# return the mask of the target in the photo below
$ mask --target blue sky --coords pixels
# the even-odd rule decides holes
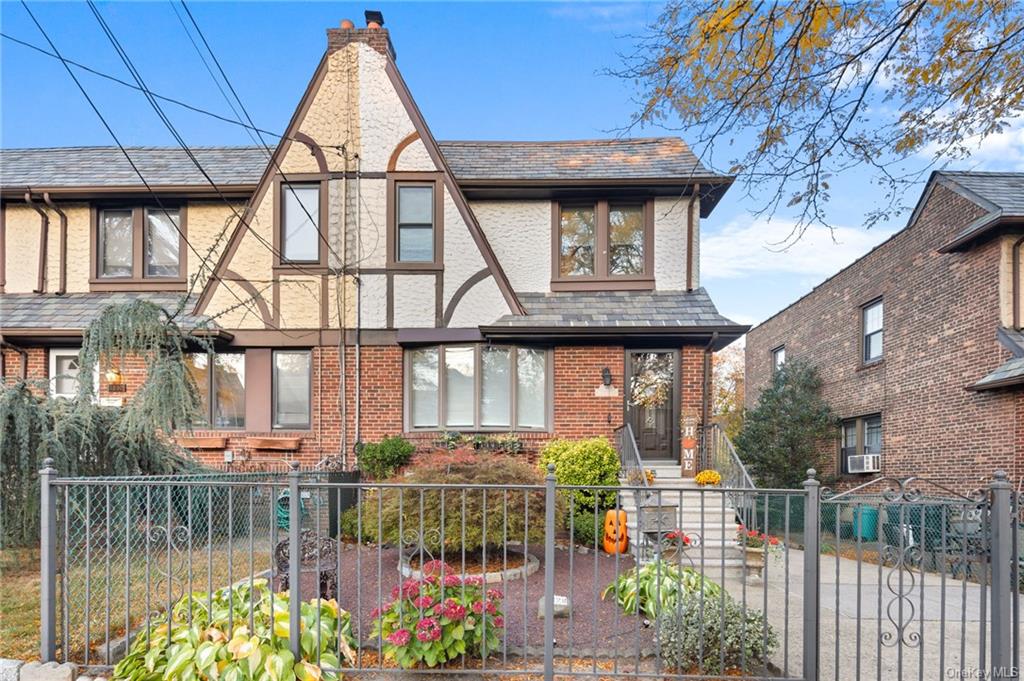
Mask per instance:
[[[255,123],[267,130],[283,130],[325,47],[325,29],[348,17],[361,24],[363,8],[381,8],[397,51],[399,67],[438,139],[564,139],[614,136],[634,111],[632,84],[601,73],[622,64],[619,55],[630,51],[634,36],[659,15],[657,3],[335,3],[193,3],[189,5]],[[771,222],[750,213],[762,204],[737,186],[728,192],[712,216],[703,222],[702,281],[724,314],[744,323],[760,322],[903,226],[905,215],[868,230],[863,227],[864,212],[874,204],[874,188],[865,172],[850,172],[835,179],[829,218],[836,231],[812,228],[796,246],[781,252],[770,245],[784,239],[792,222],[781,212]],[[58,61],[3,39],[0,45],[0,141],[2,147],[101,145],[113,143]],[[98,3],[101,11],[152,90],[228,116],[232,114],[200,61],[169,2]],[[85,3],[32,3],[32,9],[65,57],[131,80]],[[169,145],[175,143],[139,93],[87,74],[79,76],[125,145]],[[243,129],[169,105],[166,110],[189,145],[251,144]],[[987,141],[972,159],[956,167],[1024,170],[1024,124]],[[45,41],[18,2],[1,2],[0,25],[5,33],[44,47]],[[637,136],[665,134],[658,128],[635,130]],[[728,157],[713,160],[727,167]]]

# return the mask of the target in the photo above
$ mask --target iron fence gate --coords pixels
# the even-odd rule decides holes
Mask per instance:
[[[42,472],[41,657],[109,670],[141,650],[157,660],[176,643],[168,632],[195,630],[203,643],[244,630],[270,651],[283,650],[333,673],[442,671],[453,674],[523,674],[652,678],[861,679],[1015,678],[1019,657],[1019,499],[1003,474],[976,494],[960,496],[918,480],[882,480],[838,494],[822,491],[812,472],[801,490],[646,484],[617,487],[560,486],[550,472],[543,485],[483,485],[331,482],[325,475],[293,469],[286,474],[232,474],[154,478],[61,478],[48,464]]]

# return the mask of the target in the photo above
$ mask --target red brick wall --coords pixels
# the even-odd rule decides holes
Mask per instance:
[[[533,457],[549,438],[611,437],[623,419],[624,389],[624,349],[620,346],[560,346],[553,351],[553,433],[522,432],[517,435],[526,443],[527,455]],[[213,436],[227,438],[227,448],[233,452],[236,468],[256,468],[294,458],[304,465],[313,465],[325,457],[340,455],[341,449],[338,347],[326,346],[313,349],[312,366],[313,376],[312,429],[308,431],[245,432],[226,430],[201,430],[187,435],[199,437]],[[433,448],[437,433],[403,433],[403,350],[398,346],[363,346],[360,355],[361,397],[359,437],[364,441],[376,441],[386,436],[402,434],[424,450]],[[688,346],[681,350],[682,413],[699,416],[702,392],[703,348]],[[356,441],[355,347],[346,347],[347,463],[353,464],[352,448]],[[101,396],[131,398],[144,381],[145,367],[141,360],[129,359],[119,365],[126,388],[125,393],[111,393],[105,378],[101,377]],[[247,440],[251,436],[300,437],[301,444],[297,453],[254,449]],[[46,348],[30,348],[30,376],[46,379],[48,369]],[[195,458],[210,464],[223,464],[224,449],[194,449]],[[596,396],[594,390],[602,385],[602,371],[606,366],[611,372],[615,396]],[[14,353],[5,352],[7,370],[17,372],[18,356]]]
[[[803,359],[818,367],[825,383],[824,396],[841,419],[881,412],[883,423],[883,474],[897,476],[921,475],[964,489],[990,477],[995,468],[1003,468],[1016,478],[1024,472],[1018,467],[1015,420],[1019,415],[1018,399],[1010,391],[975,393],[964,389],[1010,357],[997,340],[1000,246],[995,240],[965,253],[939,254],[937,248],[986,211],[954,192],[938,184],[914,224],[748,334],[746,349],[746,405],[751,408],[771,376],[771,349],[785,344],[787,359]],[[879,296],[884,298],[884,357],[880,363],[862,367],[860,360],[861,306]],[[838,459],[838,443],[828,451]],[[862,482],[868,476],[851,476]]]

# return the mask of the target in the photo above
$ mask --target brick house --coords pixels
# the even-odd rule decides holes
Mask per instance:
[[[49,380],[53,393],[68,392],[83,328],[110,302],[144,296],[173,311],[187,295],[179,322],[206,326],[216,345],[215,356],[197,353],[190,361],[205,402],[202,428],[177,435],[202,460],[256,463],[293,458],[309,463],[340,454],[351,467],[354,444],[398,433],[428,445],[443,431],[516,434],[533,450],[547,438],[609,435],[626,421],[633,424],[644,458],[680,461],[680,424],[707,422],[709,355],[748,330],[720,315],[699,283],[700,220],[712,211],[732,181],[705,169],[678,138],[544,142],[436,142],[398,70],[388,31],[374,24],[359,29],[346,22],[327,31],[327,48],[277,148],[242,147],[196,148],[194,161],[180,148],[128,148],[141,179],[118,148],[8,149],[0,157],[0,325],[4,376]],[[141,366],[127,365],[99,369],[100,399],[116,404],[130,397],[144,379]]]
[[[876,475],[929,477],[960,489],[972,488],[1000,467],[1019,480],[1024,472],[1024,337],[1020,333],[1022,317],[1020,253],[1024,231],[1024,173],[934,172],[904,229],[748,333],[746,348],[747,407],[751,409],[779,363],[798,357],[818,367],[824,382],[824,396],[842,421],[834,444],[835,472],[852,484]]]

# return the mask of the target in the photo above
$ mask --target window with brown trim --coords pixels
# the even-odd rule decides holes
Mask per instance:
[[[654,287],[653,270],[653,202],[640,200],[603,200],[553,202],[552,219],[552,290],[581,289],[614,289],[618,288],[645,289]]]
[[[280,183],[281,219],[281,256],[283,261],[301,263],[320,263],[320,183]]]
[[[129,290],[184,290],[187,274],[186,239],[186,212],[184,206],[151,206],[107,206],[94,209],[92,218],[91,243],[90,285],[92,291]]]
[[[443,186],[440,173],[418,172],[388,173],[388,184],[387,227],[388,231],[387,260],[388,267],[394,269],[441,269],[443,265]]]
[[[470,344],[432,346],[406,350],[406,421],[408,430],[468,430],[475,431],[546,430],[551,420],[549,414],[551,377],[549,352],[544,349],[524,347]]]
[[[202,428],[225,429],[243,429],[245,425],[246,404],[245,399],[245,354],[242,352],[218,353],[191,353],[185,356],[185,364],[199,390],[201,404],[201,408],[194,425]]]
[[[842,421],[840,435],[840,471],[844,474],[874,473],[879,471],[882,448],[882,418],[880,414],[875,414]]]

